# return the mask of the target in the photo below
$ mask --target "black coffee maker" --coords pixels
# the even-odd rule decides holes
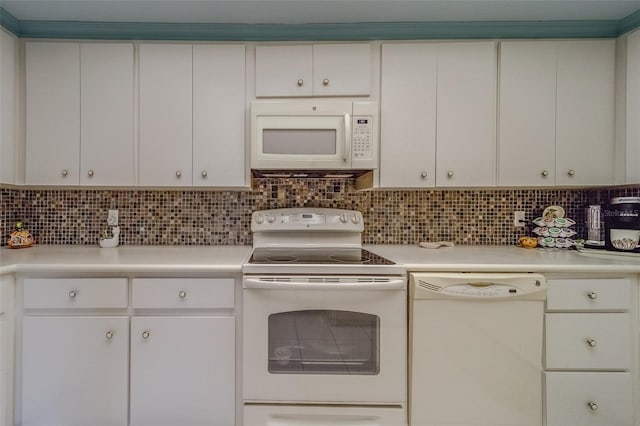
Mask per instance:
[[[640,197],[619,197],[611,199],[604,212],[605,236],[605,248],[608,250],[627,252],[640,253]]]

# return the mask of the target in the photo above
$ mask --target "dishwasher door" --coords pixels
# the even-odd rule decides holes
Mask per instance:
[[[415,273],[410,275],[409,406],[409,424],[415,426],[448,425],[471,426],[476,425],[541,426],[543,417],[542,394],[543,313],[546,294],[546,279],[539,274],[494,273]]]

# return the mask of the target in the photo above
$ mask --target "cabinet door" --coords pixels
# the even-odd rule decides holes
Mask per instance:
[[[636,78],[640,73],[640,29],[628,34],[627,43],[626,92],[627,90],[626,103],[626,151],[621,162],[626,162],[626,183],[640,183],[640,78]]]
[[[613,183],[614,169],[614,150],[615,40],[598,40],[588,41],[581,40],[558,42],[557,77],[556,171],[556,185],[601,185]]]
[[[15,114],[15,88],[17,39],[12,35],[0,28],[0,183],[6,183],[11,184],[15,183],[15,128],[14,124]]]
[[[218,426],[234,425],[235,416],[235,319],[231,317],[133,317],[131,325],[131,392],[130,425],[135,426]]]
[[[556,117],[556,44],[552,42],[523,42],[501,42],[500,53],[500,93],[498,149],[498,184],[505,186],[513,185],[526,186],[547,186],[555,184],[555,139]]]
[[[281,97],[312,96],[313,92],[313,47],[309,45],[298,45],[294,46],[256,46],[256,97]]]
[[[22,370],[22,426],[82,425],[101,426],[123,425],[127,424],[128,381],[128,317],[25,317],[23,321]]]
[[[26,168],[25,183],[35,185],[79,185],[80,137],[80,48],[78,43],[34,42],[27,42],[25,46],[26,76]]]
[[[433,187],[435,183],[436,105],[437,46],[432,44],[383,44],[382,50],[381,95],[381,124],[380,185],[384,187]]]
[[[161,186],[190,186],[192,174],[192,46],[183,44],[168,45],[164,44],[141,44],[139,50],[140,83],[139,114],[139,158],[140,172],[139,181],[140,185]]]
[[[133,111],[134,80],[133,45],[118,43],[83,43],[80,48],[81,96],[81,168],[80,183],[84,185],[135,185],[134,164],[134,146]]]
[[[496,88],[497,80],[496,69],[497,63],[495,42],[481,42],[477,43],[449,43],[438,45],[437,76],[437,131],[436,186],[495,186],[496,130]]]
[[[245,168],[245,51],[244,45],[194,45],[193,50],[193,180],[194,186],[245,186],[246,173]]]
[[[369,95],[371,90],[371,46],[367,44],[319,44],[313,46],[313,91],[315,96],[362,96]]]

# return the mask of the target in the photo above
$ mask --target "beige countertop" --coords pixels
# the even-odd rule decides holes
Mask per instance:
[[[14,249],[4,248],[0,249],[0,273],[15,272],[27,272],[112,273],[145,273],[164,272],[205,273],[240,273],[242,264],[251,252],[251,246],[122,246],[114,248],[101,248],[97,246],[65,245],[38,245],[24,249]]]
[[[0,273],[24,272],[35,273],[172,273],[205,274],[218,273],[239,274],[243,263],[251,252],[252,246],[123,246],[115,248],[101,248],[97,246],[65,245],[37,245],[26,249],[0,248]],[[559,272],[640,273],[640,258],[605,255],[585,255],[572,250],[556,249],[525,249],[512,246],[468,246],[444,247],[437,249],[426,249],[413,245],[366,245],[366,249],[388,258],[412,271],[436,271]]]
[[[414,245],[372,245],[364,247],[399,264],[403,264],[409,271],[421,271],[466,272],[470,271],[519,272],[587,272],[618,273],[640,273],[640,257],[616,256],[609,254],[588,255],[565,249],[547,249],[541,248],[527,249],[514,246],[466,246],[444,247],[436,249],[427,249]]]

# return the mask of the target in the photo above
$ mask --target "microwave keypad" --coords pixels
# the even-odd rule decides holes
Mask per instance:
[[[353,118],[353,159],[370,159],[372,156],[371,150],[372,150],[372,118],[370,117],[361,116]]]

